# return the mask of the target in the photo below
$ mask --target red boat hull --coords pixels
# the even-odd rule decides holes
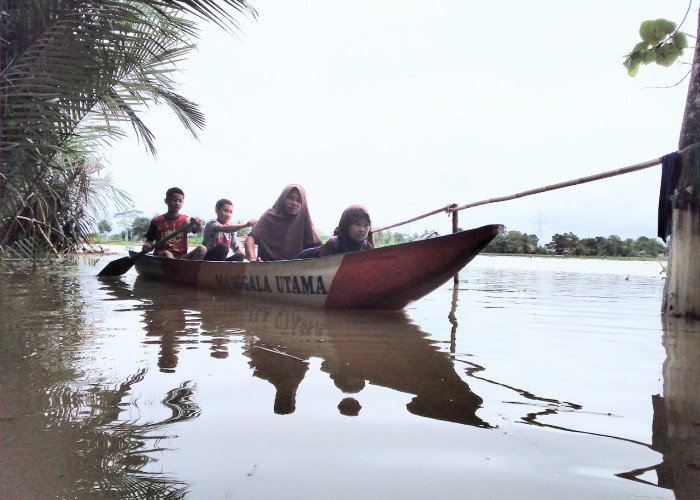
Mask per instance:
[[[442,285],[467,264],[498,234],[499,225],[490,225],[439,237],[364,251],[313,259],[252,263],[193,261],[146,256],[135,259],[136,270],[141,276],[215,290],[224,293],[244,294],[249,297],[331,309],[374,309],[397,310],[426,295]]]

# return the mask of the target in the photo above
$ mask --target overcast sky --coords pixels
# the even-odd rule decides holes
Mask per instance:
[[[306,188],[312,217],[319,231],[331,233],[346,205],[361,204],[368,208],[375,228],[390,225],[453,203],[465,204],[608,171],[660,157],[677,149],[688,80],[669,89],[687,74],[689,65],[643,66],[635,79],[627,76],[622,60],[637,42],[639,25],[643,20],[663,17],[680,22],[688,6],[687,0],[589,0],[582,2],[547,0],[487,2],[441,1],[384,1],[370,2],[251,0],[260,17],[256,20],[242,18],[238,38],[204,23],[198,49],[180,68],[181,93],[202,106],[208,124],[195,141],[167,108],[150,110],[143,118],[156,135],[157,159],[151,158],[135,139],[121,141],[102,158],[116,184],[133,196],[135,208],[148,218],[165,211],[164,192],[173,185],[186,191],[183,213],[212,219],[216,200],[225,197],[234,200],[234,221],[258,217],[270,206],[287,183],[299,183]],[[618,235],[622,237],[655,236],[660,167],[526,198],[460,211],[462,229],[492,223],[539,236],[543,244],[554,234],[571,231],[581,237]],[[432,228],[443,234],[452,230],[449,216],[441,214],[391,230],[412,233]],[[697,7],[692,8],[684,31],[696,33]]]

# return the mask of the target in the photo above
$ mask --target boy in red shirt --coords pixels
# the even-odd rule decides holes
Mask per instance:
[[[180,188],[174,187],[167,190],[165,200],[168,209],[166,213],[155,217],[151,221],[149,228],[145,236],[146,241],[141,249],[147,252],[151,250],[155,241],[180,228],[189,222],[189,217],[179,212],[184,202],[184,193]],[[163,245],[155,249],[154,255],[172,258],[178,258],[194,260],[201,260],[206,252],[206,247],[199,245],[188,254],[187,234],[180,233],[169,240]],[[196,233],[201,231],[201,221],[197,220],[197,224],[192,228],[191,232]]]

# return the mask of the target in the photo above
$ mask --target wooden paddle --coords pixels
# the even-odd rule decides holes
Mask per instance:
[[[128,256],[112,261],[103,269],[98,273],[97,277],[119,276],[125,274],[133,265],[135,260],[148,252],[146,251],[142,251],[132,257],[133,256]],[[188,231],[191,227],[198,222],[192,217],[189,222],[185,225],[173,232],[156,241],[150,251],[159,247],[178,234]]]

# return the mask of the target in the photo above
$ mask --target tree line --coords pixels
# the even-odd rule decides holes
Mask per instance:
[[[607,237],[598,236],[590,238],[580,238],[572,232],[553,235],[551,241],[541,246],[537,235],[524,233],[517,231],[507,231],[503,228],[482,253],[501,254],[569,255],[576,256],[634,257],[655,257],[668,254],[668,248],[659,239],[642,236],[636,239],[628,238],[624,240],[615,234]]]
[[[641,236],[636,239],[629,238],[623,239],[616,235],[605,237],[580,238],[571,232],[553,235],[551,241],[543,245],[539,245],[539,238],[535,235],[513,230],[508,232],[504,227],[490,244],[484,249],[482,253],[497,254],[565,255],[580,256],[619,257],[655,257],[668,254],[668,249],[659,239]],[[152,219],[142,216],[137,216],[121,226],[122,230],[111,238],[127,241],[138,241],[143,239]],[[412,235],[398,232],[383,231],[373,234],[373,243],[377,247],[411,242],[420,236],[416,233]],[[103,240],[113,230],[111,225],[106,219],[98,222],[98,229]],[[242,235],[249,233],[247,228],[238,232]]]

